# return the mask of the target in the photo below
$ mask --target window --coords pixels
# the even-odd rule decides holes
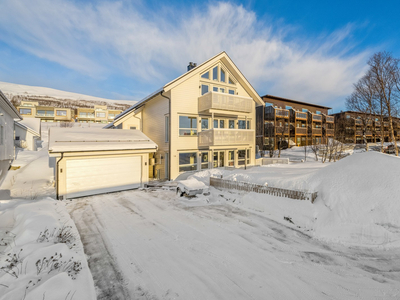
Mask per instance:
[[[21,137],[17,136],[16,135],[15,140],[20,140],[20,138]]]
[[[182,136],[196,136],[197,134],[197,118],[195,117],[179,116],[179,135]]]
[[[218,120],[214,119],[214,128],[218,128]]]
[[[292,106],[285,106],[285,109],[290,110],[288,109],[292,109]]]
[[[235,128],[234,123],[236,121],[232,120],[229,120],[229,127],[230,129],[234,129]]]
[[[247,164],[250,164],[250,151],[248,148],[247,153]]]
[[[169,116],[165,116],[165,142],[169,142]]]
[[[308,112],[308,109],[302,108],[302,112]]]
[[[220,72],[220,80],[221,82],[225,82],[226,81],[225,76],[225,71],[221,69]]]
[[[231,89],[229,89],[229,94],[234,95],[235,93],[235,91]]]
[[[106,117],[106,113],[104,112],[96,112],[96,117],[101,118],[105,118]]]
[[[321,111],[316,111],[316,114],[320,115],[321,113]]]
[[[202,118],[201,121],[201,129],[204,130],[208,130],[209,128],[209,119],[207,118]]]
[[[195,152],[191,152],[193,153],[179,153],[179,172],[197,170],[197,153]]]
[[[234,155],[234,151],[228,151],[228,166],[234,166],[234,159],[235,161]]]
[[[208,152],[202,152],[201,155],[201,169],[208,169],[209,167],[209,157]]]
[[[218,66],[217,66],[215,67],[214,67],[212,71],[213,73],[213,80],[218,80]]]
[[[201,95],[203,95],[209,91],[209,86],[207,85],[203,85],[205,84],[201,85]]]
[[[57,116],[67,116],[67,111],[65,110],[57,110],[56,113]]]
[[[115,118],[115,114],[109,113],[108,116],[109,119],[114,119]]]
[[[247,121],[247,129],[250,129],[250,121]]]
[[[20,109],[20,114],[26,115],[30,115],[32,114],[32,110],[31,109],[21,108]]]
[[[235,84],[231,79],[230,77],[228,82],[230,83],[228,84]]]
[[[216,92],[218,92],[218,87],[213,87],[213,91]]]
[[[225,128],[225,120],[220,120],[219,123],[220,128]]]
[[[40,116],[45,116],[49,117],[47,116],[53,117],[54,115],[54,111],[44,110],[37,110],[37,115]]]
[[[220,88],[220,92],[223,93],[225,93],[225,89],[224,88]]]
[[[246,151],[244,150],[238,150],[238,165],[245,165],[246,153]]]
[[[132,130],[136,130],[136,126],[130,126],[131,131]]]
[[[202,78],[209,79],[210,78],[209,71],[205,73],[200,77]]]
[[[239,120],[238,123],[238,129],[246,129],[246,124],[245,120]]]

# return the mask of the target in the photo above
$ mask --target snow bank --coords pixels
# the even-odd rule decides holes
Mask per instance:
[[[355,154],[328,166],[314,174],[310,179],[310,187],[318,191],[318,197],[314,204],[317,208],[316,221],[314,228],[314,233],[317,238],[357,245],[369,245],[400,246],[400,220],[399,216],[400,208],[400,185],[398,181],[400,177],[400,159],[395,157],[375,152],[365,152],[359,154]]]
[[[96,299],[93,280],[89,269],[77,229],[66,210],[64,203],[55,201],[49,198],[41,201],[24,201],[20,200],[6,201],[0,201],[0,241],[3,237],[3,247],[0,251],[0,300],[17,299]]]

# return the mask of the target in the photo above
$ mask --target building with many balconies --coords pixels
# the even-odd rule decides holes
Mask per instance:
[[[391,140],[390,135],[388,118],[384,118],[383,124],[378,115],[367,115],[359,112],[347,111],[338,113],[331,115],[335,118],[336,130],[336,137],[343,142],[360,144],[364,143],[364,134],[365,136],[365,140],[369,143],[375,143],[383,141],[388,142]],[[395,139],[400,141],[400,118],[393,118],[393,128]]]
[[[335,128],[334,117],[328,115],[330,107],[298,101],[270,95],[266,95],[262,97],[264,102],[264,106],[257,107],[257,117],[256,140],[260,149],[278,149],[281,144],[284,147],[297,145],[300,146],[324,143],[328,137],[334,137]]]
[[[150,178],[173,179],[183,172],[230,166],[239,167],[255,164],[255,109],[257,105],[265,105],[257,93],[225,52],[222,52],[198,66],[190,62],[186,73],[165,85],[116,117],[106,128],[134,129],[142,131],[158,145],[157,152],[150,157]]]

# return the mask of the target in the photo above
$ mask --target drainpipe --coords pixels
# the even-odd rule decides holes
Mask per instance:
[[[168,99],[169,103],[169,120],[168,118],[169,123],[168,142],[169,146],[169,150],[168,157],[169,155],[168,164],[168,180],[172,179],[171,178],[171,116],[171,98],[170,98],[167,96],[163,95],[164,90],[162,90],[160,94],[163,97],[167,99]]]
[[[63,159],[64,154],[65,153],[61,152],[61,158],[57,161],[56,166],[56,170],[57,174],[56,172],[57,178],[56,186],[57,184],[56,191],[56,199],[59,200],[59,181],[60,183],[59,176],[60,178],[59,173],[59,164],[62,159]]]

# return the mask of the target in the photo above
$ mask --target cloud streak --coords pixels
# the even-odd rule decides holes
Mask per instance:
[[[369,52],[354,53],[353,45],[349,38],[354,28],[350,25],[318,39],[301,40],[288,33],[292,31],[290,27],[277,29],[269,21],[258,20],[256,14],[239,5],[223,2],[210,3],[205,8],[191,7],[178,11],[171,8],[161,7],[155,11],[151,11],[142,6],[130,4],[126,1],[116,2],[106,1],[90,3],[75,2],[68,0],[3,0],[0,5],[0,10],[9,12],[0,18],[0,39],[9,44],[41,58],[51,61],[91,77],[104,79],[110,74],[123,74],[140,82],[153,81],[156,86],[163,84],[184,72],[188,61],[201,62],[218,53],[225,50],[260,93],[265,93],[328,105],[330,101],[348,95],[352,89],[352,84],[362,75]]]

